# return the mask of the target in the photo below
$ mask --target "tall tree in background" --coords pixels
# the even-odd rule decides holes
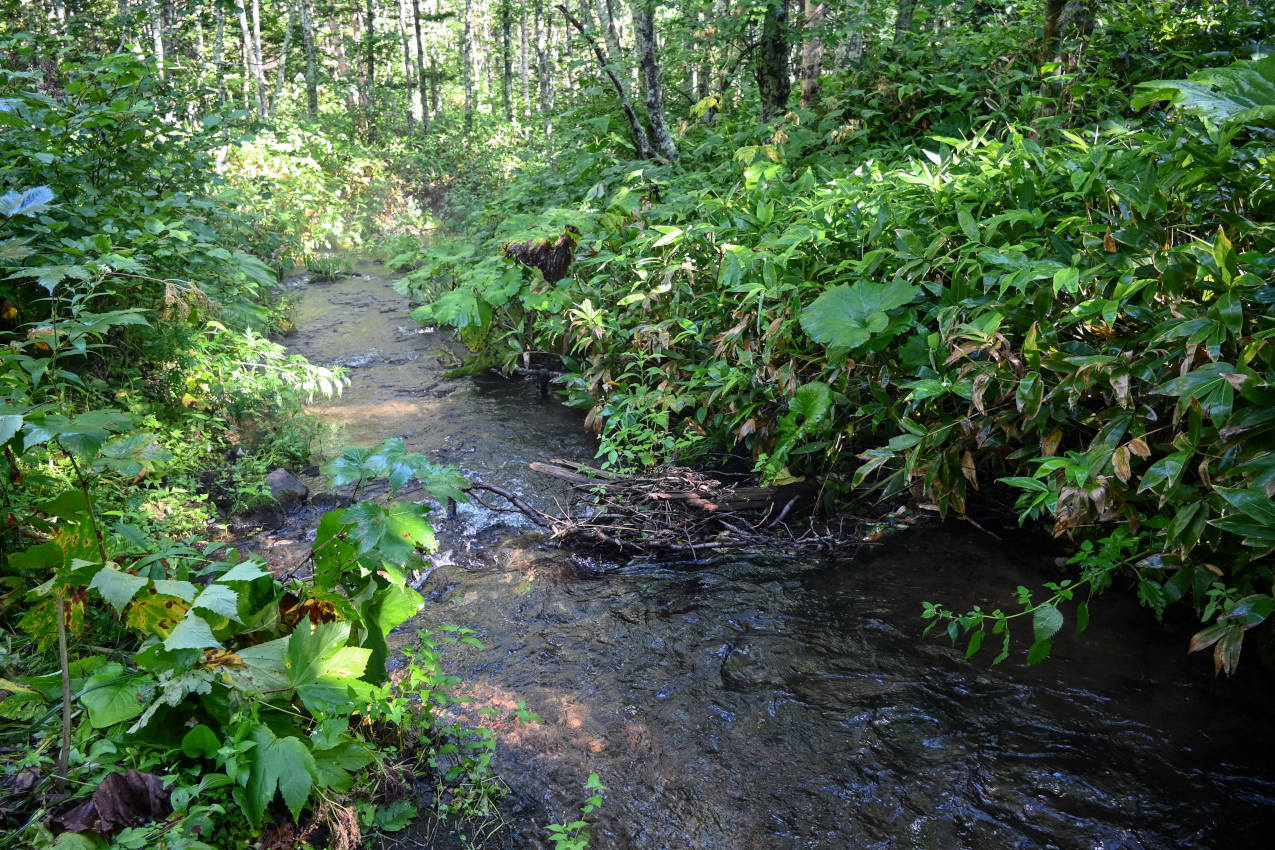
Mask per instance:
[[[471,130],[473,126],[473,119],[475,104],[474,73],[473,60],[473,39],[472,0],[464,0],[464,8],[460,49],[462,57],[463,85],[464,89],[464,120],[466,129]]]
[[[633,23],[638,55],[646,93],[645,102],[657,148],[666,159],[675,162],[680,157],[665,119],[662,85],[656,55],[656,42],[654,26],[654,0],[634,0],[632,11]]]
[[[432,111],[429,104],[426,76],[425,49],[422,33],[422,24],[420,8],[420,0],[411,0],[414,34],[416,45],[417,76],[419,83],[419,113],[421,117],[422,129],[425,134],[429,134],[431,130]]]
[[[909,35],[914,31],[914,16],[918,0],[899,0],[897,8],[893,41],[894,45],[899,45]]]
[[[501,102],[504,116],[507,121],[513,122],[512,98],[513,76],[512,34],[513,12],[511,0],[499,0],[498,19],[500,38],[501,66]]]
[[[819,81],[821,75],[824,46],[823,39],[819,32],[824,23],[827,3],[818,3],[813,0],[804,0],[804,27],[807,33],[802,45],[801,88],[801,106],[806,109],[815,106],[818,101],[820,92]]]
[[[768,121],[786,110],[791,84],[789,73],[788,14],[788,0],[767,0],[759,47],[755,73],[761,105],[761,121]]]
[[[629,123],[636,154],[640,159],[651,159],[653,154],[649,138],[633,106],[628,87],[621,73],[617,73],[617,67],[608,57],[597,40],[569,10],[565,4],[556,6],[569,23],[576,29],[589,45],[597,60],[600,69],[611,83],[619,99],[621,107]]]
[[[318,117],[318,84],[317,65],[312,0],[299,0],[300,6],[300,20],[306,59],[305,80],[308,116],[312,121]]]

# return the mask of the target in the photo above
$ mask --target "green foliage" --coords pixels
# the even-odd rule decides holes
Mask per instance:
[[[604,792],[609,789],[601,783],[598,774],[592,773],[588,778],[584,787],[590,794],[581,808],[581,817],[566,824],[552,824],[547,827],[555,850],[585,850],[589,845],[591,838],[587,817],[601,806]]]
[[[1119,577],[1156,611],[1181,600],[1227,634],[1218,669],[1233,670],[1242,632],[1260,622],[1271,594],[1269,497],[1275,495],[1271,265],[1269,57],[1191,73],[1205,47],[1223,61],[1244,56],[1243,38],[1269,36],[1270,20],[1212,3],[1193,21],[1160,3],[1112,9],[1084,41],[1064,33],[1058,60],[1043,68],[1030,48],[1038,21],[996,11],[997,25],[965,19],[932,45],[901,44],[824,81],[825,103],[767,126],[708,109],[684,130],[678,167],[626,161],[582,105],[569,154],[517,176],[489,209],[490,231],[426,251],[408,282],[420,320],[459,327],[490,361],[512,368],[533,356],[561,355],[568,402],[588,410],[606,463],[626,467],[746,452],[769,482],[817,474],[834,495],[857,488],[893,498],[905,492],[959,516],[981,490],[996,500],[1009,493],[1022,520],[1051,521],[1056,535],[1103,545],[1085,551],[1076,576],[1053,583],[1044,602],[1020,593],[1017,615],[932,611],[954,633],[1009,635],[1011,620],[1030,614],[1035,637],[1028,660],[1044,658],[1073,594],[1102,591]],[[570,277],[551,285],[500,257],[503,242],[551,235],[568,222],[582,230]],[[1135,116],[1133,110],[1167,97],[1180,111]],[[1152,81],[1178,72],[1186,82]]]

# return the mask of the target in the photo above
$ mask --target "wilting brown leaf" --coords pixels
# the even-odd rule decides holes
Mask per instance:
[[[1061,429],[1056,429],[1041,438],[1041,452],[1043,456],[1050,457],[1055,454],[1063,436]]]
[[[1126,445],[1120,447],[1115,450],[1112,456],[1113,466],[1117,477],[1123,482],[1128,482],[1131,476],[1130,461],[1130,448]]]
[[[755,418],[750,418],[739,428],[738,435],[738,439],[743,439],[756,431],[756,422]]]
[[[1130,377],[1128,373],[1112,377],[1111,382],[1116,394],[1117,400],[1121,407],[1127,408],[1131,406]]]
[[[1214,647],[1214,654],[1215,674],[1224,673],[1229,676],[1233,674],[1238,665],[1244,632],[1244,626],[1237,624],[1229,627]]]
[[[974,379],[971,400],[977,410],[982,414],[985,410],[983,399],[985,392],[991,381],[992,377],[990,373],[981,373]]]
[[[964,453],[961,460],[961,467],[963,475],[976,490],[979,489],[975,464],[971,452],[967,450]]]
[[[218,648],[205,650],[203,655],[202,666],[206,667],[225,666],[241,666],[243,663],[242,658],[237,654],[228,650]]]
[[[1146,458],[1150,456],[1150,451],[1148,445],[1141,437],[1131,439],[1127,445],[1131,453],[1139,457]]]
[[[1110,253],[1118,252],[1118,248],[1109,228],[1104,235],[1103,240],[1104,250]]]
[[[52,819],[53,827],[60,832],[94,832],[106,835],[112,835],[128,827],[151,821],[165,819],[172,811],[168,792],[159,776],[131,769],[125,773],[110,774],[99,784],[91,797],[63,814]]]

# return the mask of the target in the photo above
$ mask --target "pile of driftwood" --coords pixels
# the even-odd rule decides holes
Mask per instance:
[[[580,496],[562,516],[552,516],[536,509],[520,497],[501,488],[476,482],[471,485],[470,497],[481,501],[476,490],[499,494],[563,544],[608,548],[628,552],[677,553],[726,548],[790,548],[840,550],[863,543],[860,523],[843,518],[817,525],[807,518],[796,521],[803,494],[792,494],[773,487],[753,486],[687,468],[668,466],[637,475],[622,475],[568,461],[556,460],[529,464],[533,470],[567,482]]]

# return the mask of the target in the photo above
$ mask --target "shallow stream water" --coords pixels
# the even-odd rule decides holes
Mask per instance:
[[[1159,628],[1150,615],[1113,593],[1093,605],[1093,627],[1083,637],[1061,637],[1050,662],[1028,669],[1022,651],[993,669],[989,650],[972,661],[943,641],[921,639],[920,599],[942,600],[957,608],[1003,605],[1017,584],[1034,586],[1058,573],[1048,546],[1017,536],[999,540],[969,526],[938,526],[903,532],[848,559],[820,559],[738,555],[675,563],[644,560],[610,563],[549,548],[515,516],[466,506],[455,519],[438,521],[441,552],[420,587],[430,602],[409,629],[451,623],[476,629],[487,648],[454,652],[450,663],[479,707],[511,709],[521,700],[545,718],[544,725],[497,724],[499,772],[508,784],[507,826],[488,846],[548,847],[544,824],[575,819],[586,775],[596,771],[609,789],[592,831],[594,848],[1220,848],[1267,848],[1275,838],[1275,693],[1255,663],[1246,663],[1235,680],[1214,679],[1209,658],[1184,656],[1189,630]],[[383,269],[350,278],[301,286],[293,351],[324,365],[346,365],[353,382],[342,398],[323,407],[326,420],[345,429],[338,443],[369,444],[400,435],[411,448],[550,507],[565,494],[526,467],[533,460],[563,457],[588,461],[594,452],[578,414],[544,398],[532,383],[442,377],[461,350],[441,333],[418,329]],[[300,512],[260,547],[277,566],[288,567],[306,547],[306,521],[318,512]],[[430,838],[408,829],[386,847],[426,847]]]

